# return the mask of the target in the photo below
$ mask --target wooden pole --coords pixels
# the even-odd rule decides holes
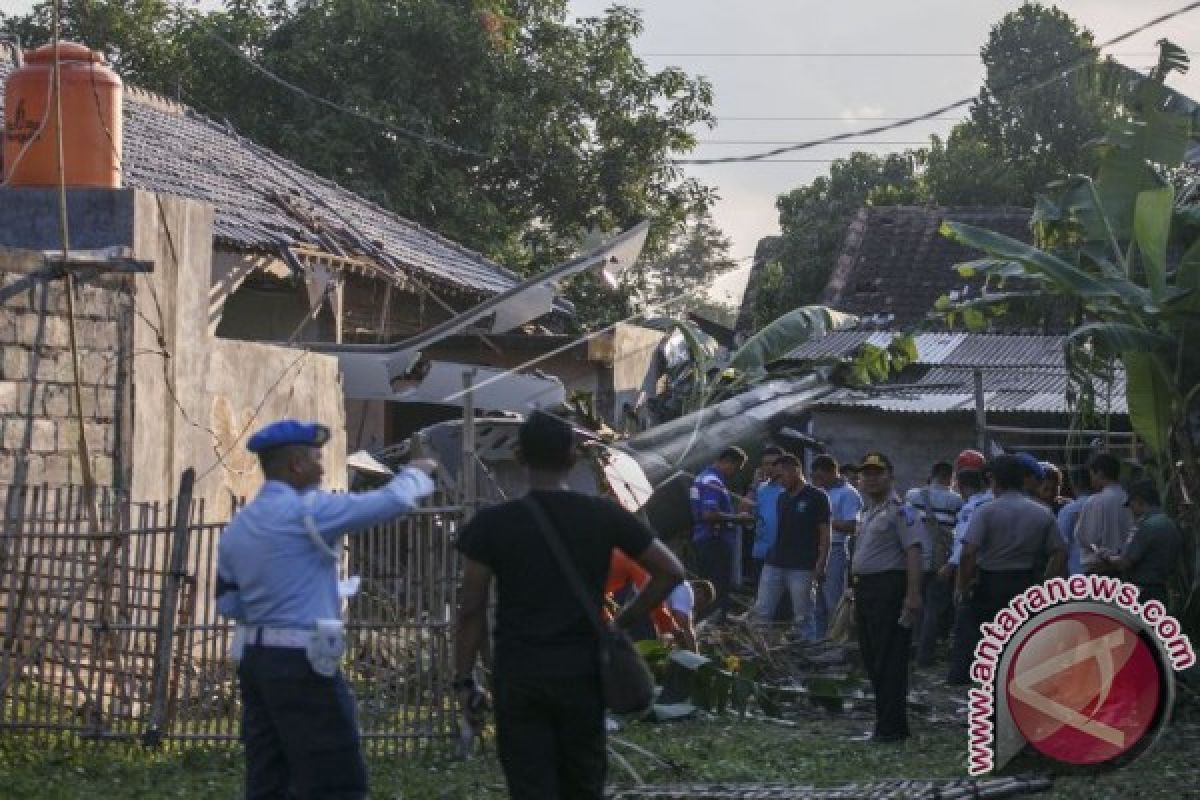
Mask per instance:
[[[182,473],[179,491],[175,507],[175,517],[169,564],[158,621],[153,671],[151,708],[147,727],[142,736],[142,743],[148,747],[158,747],[162,741],[168,701],[167,693],[172,671],[172,648],[175,636],[176,615],[182,580],[186,577],[185,562],[189,540],[189,526],[193,492],[196,474],[194,469],[190,467]]]
[[[464,524],[473,516],[478,504],[476,456],[476,445],[475,408],[473,388],[475,369],[463,371],[463,416],[460,485],[462,513],[462,520]]]
[[[988,435],[986,415],[983,374],[981,369],[977,368],[973,370],[976,423],[976,439],[977,449],[986,456],[988,455]]]

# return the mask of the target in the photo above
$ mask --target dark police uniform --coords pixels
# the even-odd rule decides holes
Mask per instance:
[[[1053,513],[1045,506],[1015,490],[998,492],[992,501],[979,507],[971,518],[963,541],[978,547],[976,558],[978,577],[970,602],[977,624],[989,622],[1017,595],[1038,581],[1037,567],[1046,563],[1046,558],[1064,549]]]
[[[910,547],[924,545],[915,513],[895,495],[882,503],[866,508],[860,520],[852,564],[856,617],[862,659],[875,693],[876,719],[874,737],[880,741],[908,737],[906,708],[908,685],[908,666],[912,630],[899,624],[907,588],[907,552]]]
[[[1166,583],[1177,565],[1182,546],[1181,535],[1173,520],[1159,509],[1154,509],[1140,518],[1130,541],[1121,554],[1129,565],[1122,577],[1127,581],[1136,585],[1140,593],[1140,600],[1143,604],[1156,599],[1166,607],[1168,600]]]
[[[357,800],[366,796],[367,780],[353,697],[338,665],[344,644],[340,631],[341,601],[338,582],[338,555],[342,534],[367,528],[413,509],[417,499],[433,492],[432,480],[417,469],[404,469],[382,489],[358,494],[332,494],[313,487],[299,490],[284,482],[268,479],[258,494],[228,524],[218,544],[217,610],[238,622],[233,655],[237,662],[243,714],[242,737],[246,753],[245,789],[248,800],[280,798]],[[322,446],[329,438],[327,427],[286,419],[268,426],[248,440],[247,448],[256,454],[285,445]]]

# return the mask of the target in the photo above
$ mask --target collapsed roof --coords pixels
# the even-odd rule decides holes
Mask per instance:
[[[214,239],[230,249],[278,254],[289,260],[289,248],[305,245],[341,255],[364,255],[378,261],[398,279],[415,278],[431,287],[476,301],[514,287],[520,280],[517,275],[476,252],[451,241],[295,164],[287,159],[240,136],[233,128],[208,118],[185,105],[127,85],[125,92],[122,158],[124,184],[128,187],[191,198],[211,204],[215,210]],[[3,83],[15,66],[8,55],[0,54],[0,112],[4,101]]]

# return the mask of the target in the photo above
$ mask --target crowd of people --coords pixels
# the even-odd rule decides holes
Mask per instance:
[[[680,647],[697,649],[696,619],[705,613],[728,616],[734,579],[746,572],[758,589],[745,621],[768,625],[785,612],[796,636],[812,641],[828,636],[831,616],[852,606],[862,660],[874,689],[877,719],[869,740],[889,743],[909,736],[906,706],[910,659],[935,664],[943,639],[950,638],[946,682],[965,684],[980,626],[1019,592],[1045,577],[1082,572],[1115,574],[1136,585],[1144,598],[1167,602],[1167,578],[1181,554],[1181,537],[1151,481],[1121,482],[1121,462],[1107,453],[1096,454],[1064,489],[1061,470],[1020,453],[991,460],[972,450],[932,466],[928,483],[898,495],[890,457],[873,451],[851,466],[819,454],[808,463],[775,447],[764,448],[751,493],[739,497],[727,485],[747,464],[747,453],[731,447],[696,477],[691,489],[691,544],[699,580],[689,580],[679,559],[640,518],[611,500],[572,491],[566,481],[577,454],[574,430],[562,418],[536,411],[523,424],[517,437],[530,488],[528,495],[479,511],[457,535],[464,570],[455,629],[454,680],[464,731],[478,725],[489,704],[495,711],[498,752],[511,798],[602,798],[605,779],[606,658],[616,632],[672,637]],[[340,613],[354,582],[338,580],[342,537],[412,511],[433,489],[434,462],[415,461],[374,492],[322,492],[321,448],[330,440],[328,427],[284,419],[258,431],[246,445],[258,457],[266,480],[261,491],[230,523],[221,537],[215,591],[218,609],[237,623],[232,655],[238,665],[248,797],[366,797],[367,777],[353,696],[340,668],[346,640]],[[479,656],[488,649],[489,607],[495,597],[489,692],[476,678]],[[738,552],[741,525],[754,529],[744,565]],[[606,628],[600,619],[606,592],[613,599]]]
[[[944,657],[946,684],[966,685],[981,624],[992,619],[1014,596],[1047,578],[1086,573],[1113,574],[1137,586],[1142,601],[1167,602],[1167,581],[1183,546],[1178,528],[1164,510],[1155,482],[1143,479],[1121,484],[1122,462],[1104,451],[1069,472],[1024,452],[987,459],[977,450],[964,450],[953,460],[933,463],[926,483],[898,494],[891,460],[883,453],[869,453],[858,464],[840,465],[826,453],[811,458],[807,477],[800,458],[771,445],[763,449],[750,493],[739,498],[727,484],[746,465],[747,455],[731,447],[694,480],[691,495],[695,567],[715,587],[714,614],[727,610],[739,526],[754,525],[745,571],[757,592],[744,620],[758,625],[788,621],[796,638],[813,641],[826,637],[833,612],[843,605],[853,610],[863,663],[876,691],[877,719],[872,741],[894,741],[908,736],[905,708],[910,657],[921,667],[932,668]]]

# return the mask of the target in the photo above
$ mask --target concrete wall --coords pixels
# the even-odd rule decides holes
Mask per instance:
[[[201,478],[195,493],[211,507],[210,517],[225,513],[230,495],[251,494],[261,482],[256,463],[243,447],[248,433],[282,415],[319,419],[334,432],[326,451],[327,484],[345,486],[345,425],[336,359],[275,346],[216,339],[210,332],[212,265],[212,208],[194,201],[131,190],[71,190],[69,213],[79,234],[71,239],[81,247],[127,247],[134,257],[154,263],[151,274],[107,279],[104,284],[80,291],[86,415],[97,443],[113,443],[97,457],[111,460],[110,474],[104,475],[105,460],[96,465],[101,484],[130,489],[134,500],[161,501],[174,495],[181,470],[193,466]],[[4,375],[0,382],[0,416],[4,421],[4,443],[12,419],[29,425],[30,450],[41,457],[42,478],[29,474],[27,481],[78,482],[78,474],[70,472],[68,405],[64,408],[60,388],[69,375],[60,347],[47,342],[36,350],[45,365],[38,374],[47,384],[40,397],[27,379],[35,349],[22,338],[38,316],[10,302],[0,309],[0,338],[9,330],[12,341],[5,341]],[[56,219],[53,192],[27,189],[0,191],[0,245],[41,249],[56,246],[55,228],[46,223],[47,214]],[[62,311],[49,311],[46,334],[54,342],[62,341]],[[59,286],[50,288],[51,310]]]
[[[616,326],[612,333],[611,386],[609,396],[605,397],[605,406],[601,411],[614,427],[620,428],[622,408],[626,402],[636,411],[654,392],[654,388],[659,376],[657,357],[658,348],[664,337],[661,331],[623,323]]]
[[[69,328],[64,281],[40,282],[0,306],[0,484],[40,484],[65,485],[82,481],[82,462],[78,446],[79,430],[73,400],[73,369],[69,346]],[[132,290],[130,280],[111,277],[79,284],[76,295],[76,327],[81,375],[84,430],[94,479],[105,485],[128,486],[129,461],[123,447],[128,431],[128,375],[131,344]],[[0,285],[9,286],[26,277],[25,271],[10,271],[15,264],[0,254]]]
[[[886,454],[895,466],[896,486],[899,491],[925,484],[932,464],[940,460],[952,461],[962,449],[975,447],[974,414],[892,414],[866,409],[844,409],[822,408],[813,412],[813,435],[827,443],[831,452],[841,462],[859,463],[866,452],[877,450]]]

